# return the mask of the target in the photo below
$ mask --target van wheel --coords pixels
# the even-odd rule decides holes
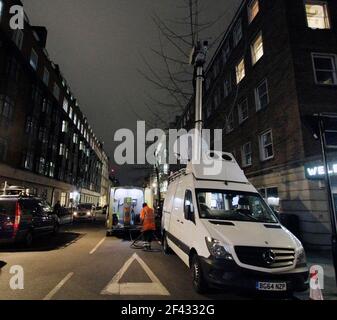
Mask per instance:
[[[25,237],[24,241],[24,245],[26,248],[30,248],[32,246],[33,242],[33,235],[32,231],[28,231],[28,232]]]
[[[164,253],[167,254],[167,255],[172,253],[171,249],[168,244],[167,237],[166,233],[164,233],[163,240],[163,245],[162,243]]]
[[[206,281],[205,281],[200,261],[197,255],[198,254],[194,254],[191,261],[191,268],[193,283],[194,288],[197,293],[201,294],[206,292],[208,288]]]

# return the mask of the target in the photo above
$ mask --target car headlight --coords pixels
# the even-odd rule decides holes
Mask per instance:
[[[91,216],[91,212],[89,210],[87,213],[87,216]]]
[[[76,216],[79,214],[75,211],[74,213],[73,211],[73,215]]]
[[[297,256],[296,267],[305,267],[307,264],[306,256],[305,251],[303,247],[300,247],[297,251]]]
[[[209,237],[206,237],[206,243],[211,256],[217,259],[233,260],[233,259],[232,255],[228,252],[228,249],[226,249],[224,244],[217,240]]]

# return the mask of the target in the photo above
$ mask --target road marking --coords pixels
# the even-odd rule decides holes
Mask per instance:
[[[125,262],[125,263],[119,271],[115,275],[109,283],[101,292],[102,295],[163,295],[167,296],[171,294],[168,291],[144,261],[135,253]],[[120,280],[131,265],[135,259],[139,263],[150,279],[151,279],[152,283],[119,283]]]
[[[106,238],[105,236],[104,238],[100,240],[98,244],[91,250],[89,254],[90,254],[90,255],[94,253],[104,241]]]
[[[55,288],[48,293],[43,299],[44,300],[51,300],[52,298],[62,287],[74,274],[73,272],[70,272],[66,277],[57,284]]]

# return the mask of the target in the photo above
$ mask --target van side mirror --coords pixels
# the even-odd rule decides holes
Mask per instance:
[[[184,215],[185,219],[190,221],[195,222],[194,212],[193,207],[190,203],[189,205],[185,205],[184,210]]]

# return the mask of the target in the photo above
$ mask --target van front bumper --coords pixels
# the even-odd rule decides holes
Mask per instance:
[[[309,279],[309,272],[302,269],[299,271],[295,269],[286,273],[272,273],[260,272],[240,267],[233,261],[222,261],[210,258],[199,257],[200,259],[204,277],[207,282],[213,286],[218,287],[228,287],[240,289],[244,289],[250,291],[257,291],[257,282],[285,282],[287,285],[287,292],[299,292],[306,291],[309,286],[308,277]]]

